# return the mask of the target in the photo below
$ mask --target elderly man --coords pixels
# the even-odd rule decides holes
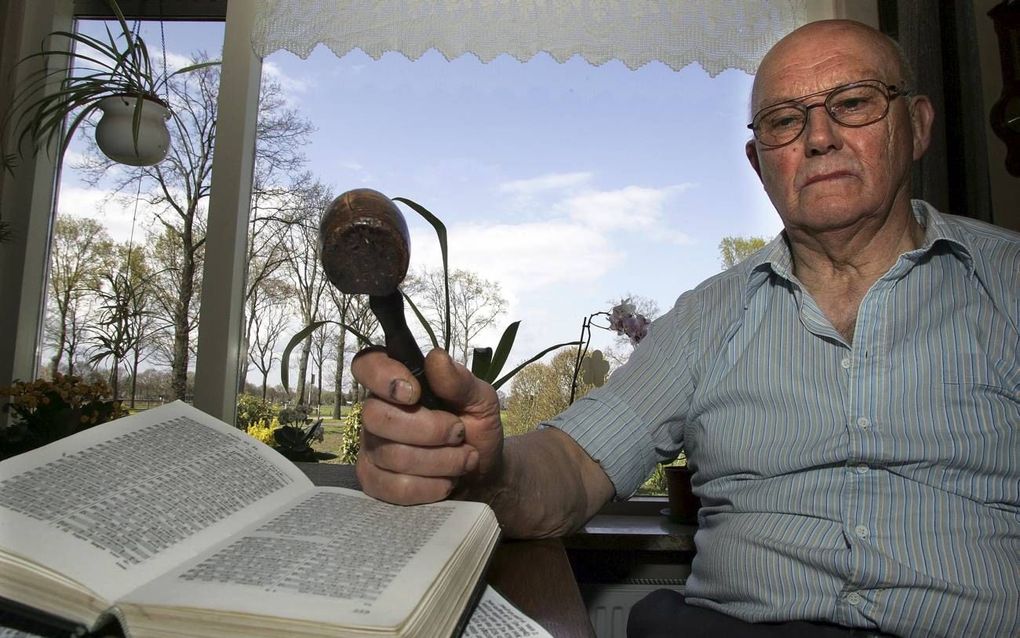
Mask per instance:
[[[356,471],[367,493],[401,504],[455,497],[485,500],[495,509],[507,535],[529,537],[563,534],[575,530],[612,498],[631,495],[654,466],[686,447],[703,507],[686,598],[660,591],[634,607],[630,635],[843,636],[869,632],[916,636],[1014,636],[1018,633],[1020,528],[1017,428],[1020,423],[1020,236],[973,220],[945,215],[909,197],[911,164],[927,149],[933,113],[929,99],[913,93],[910,72],[894,42],[871,28],[844,20],[808,24],[784,38],[764,58],[754,83],[748,157],[784,223],[784,233],[754,256],[681,296],[612,379],[536,432],[503,440],[495,391],[439,351],[428,354],[426,369],[432,388],[451,405],[450,412],[417,408],[418,386],[406,369],[380,352],[367,351],[356,357],[353,374],[377,396],[364,404],[364,442]]]

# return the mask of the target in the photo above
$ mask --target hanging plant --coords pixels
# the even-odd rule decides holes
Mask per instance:
[[[174,76],[218,64],[218,61],[199,63],[167,73],[165,58],[161,74],[154,70],[145,40],[130,28],[116,0],[106,0],[116,17],[120,30],[116,34],[107,27],[105,40],[76,32],[54,31],[45,38],[41,50],[22,58],[17,65],[42,63],[42,67],[29,73],[17,87],[9,110],[3,122],[3,166],[9,170],[23,153],[23,145],[29,142],[33,153],[51,144],[67,128],[60,142],[57,158],[62,158],[77,127],[98,109],[105,113],[97,127],[97,144],[114,161],[138,166],[159,163],[166,155],[170,143],[166,122],[172,115],[167,103],[160,96]]]

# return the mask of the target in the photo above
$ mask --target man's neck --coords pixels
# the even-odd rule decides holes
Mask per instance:
[[[864,220],[855,226],[814,233],[793,231],[787,233],[794,266],[794,274],[811,291],[818,286],[830,286],[838,282],[864,284],[865,290],[888,270],[902,254],[923,245],[925,230],[915,219],[908,200],[906,206],[892,212],[879,222]]]
[[[855,226],[822,233],[787,232],[794,268],[794,273],[815,300],[835,328],[848,342],[852,344],[858,308],[864,296],[873,284],[890,269],[901,254],[917,248],[923,244],[925,230],[915,219],[908,199],[904,208],[895,209],[878,224],[867,219]]]

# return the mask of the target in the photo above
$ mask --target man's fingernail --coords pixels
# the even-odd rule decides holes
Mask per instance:
[[[479,456],[477,450],[472,449],[468,454],[465,465],[464,470],[467,473],[473,472],[478,466],[479,460]]]
[[[452,445],[457,445],[463,442],[465,437],[465,430],[462,423],[458,422],[451,429],[449,436],[448,443]]]
[[[394,379],[390,385],[390,397],[394,400],[403,403],[407,403],[411,402],[413,389],[410,383],[402,379]]]

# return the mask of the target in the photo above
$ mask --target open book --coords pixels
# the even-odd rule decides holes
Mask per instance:
[[[185,404],[178,402],[114,421],[0,463],[0,597],[95,630],[116,618],[127,636],[450,636],[461,628],[500,532],[494,515],[485,504],[452,501],[413,507],[392,506],[353,490],[314,486],[299,468],[254,438]]]

